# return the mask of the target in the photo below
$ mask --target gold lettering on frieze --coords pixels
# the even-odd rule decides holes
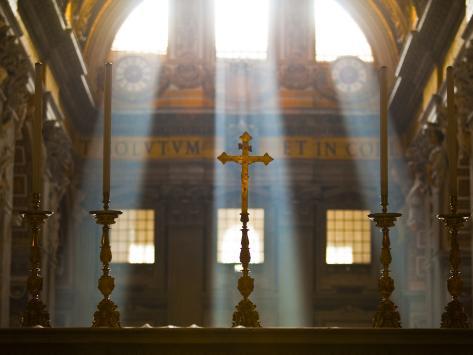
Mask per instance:
[[[319,137],[294,136],[281,138],[273,137],[260,137],[258,150],[270,150],[274,152],[273,157],[280,159],[306,159],[329,160],[379,160],[379,138],[363,137]],[[214,159],[216,147],[221,145],[219,140],[215,141],[214,137],[193,136],[150,137],[116,136],[112,139],[111,153],[113,159],[122,160],[159,160],[198,159]],[[75,152],[84,158],[101,159],[101,139],[97,138],[89,139],[81,138],[74,141]],[[400,151],[393,144],[390,150],[391,158],[401,157]]]
[[[274,147],[281,147],[280,139],[276,138],[270,138],[262,139],[262,150],[269,150],[271,149],[277,152],[273,155],[278,158],[301,159],[338,160],[375,160],[379,159],[379,139],[368,137],[355,137],[351,138],[341,137],[325,137],[321,138],[313,137],[284,137],[282,147],[279,151]],[[395,149],[394,144],[391,150],[392,158],[400,157],[399,149]]]

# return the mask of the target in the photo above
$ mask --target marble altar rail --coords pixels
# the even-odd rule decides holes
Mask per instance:
[[[5,355],[21,354],[54,355],[79,354],[83,355],[106,354],[128,355],[177,354],[265,354],[376,355],[387,354],[418,355],[473,355],[473,330],[461,329],[405,329],[291,328],[242,328],[238,329],[216,328],[124,328],[120,329],[102,328],[77,328],[37,329],[0,329],[0,354]]]

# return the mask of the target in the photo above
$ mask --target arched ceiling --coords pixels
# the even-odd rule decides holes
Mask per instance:
[[[417,18],[415,14],[423,9],[425,1],[419,0],[338,0],[352,15],[363,29],[375,52],[388,52],[392,59],[398,58],[401,47]],[[95,41],[101,27],[106,27],[108,33],[115,33],[128,14],[142,0],[64,0],[64,11],[66,19],[76,34],[85,52],[91,43]],[[111,39],[107,39],[103,44],[107,44]],[[100,41],[105,40],[99,34]]]
[[[89,38],[92,37],[97,24],[103,21],[103,16],[109,18],[108,25],[117,24],[113,27],[118,27],[134,7],[138,5],[143,0],[117,0],[113,1],[109,0],[66,0],[64,7],[64,11],[66,19],[76,34],[79,40],[82,44],[84,48],[87,44]]]
[[[398,62],[402,46],[412,28],[417,20],[417,14],[421,0],[337,0],[353,17],[363,30],[372,48],[377,65],[386,65],[392,79]],[[93,88],[97,85],[93,80],[98,80],[103,62],[109,60],[110,49],[115,35],[119,28],[128,15],[142,0],[64,0],[63,10],[66,19],[80,41],[84,58],[89,70],[89,78],[94,78],[91,83]],[[212,0],[202,0],[203,3]]]

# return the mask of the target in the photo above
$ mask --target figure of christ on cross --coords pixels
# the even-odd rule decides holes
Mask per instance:
[[[251,146],[249,143],[252,138],[248,132],[244,132],[240,137],[241,143],[239,143],[239,148],[242,152],[240,156],[229,155],[224,152],[216,158],[224,164],[228,162],[234,162],[241,165],[241,211],[242,233],[240,259],[242,266],[242,275],[238,282],[238,288],[243,298],[236,307],[236,310],[233,315],[233,322],[232,326],[260,327],[259,315],[254,304],[248,298],[254,288],[254,279],[249,276],[249,263],[251,259],[249,247],[248,231],[247,224],[249,220],[248,207],[248,191],[249,165],[254,163],[261,162],[267,165],[274,159],[266,153],[262,156],[250,156],[249,154],[252,150]]]

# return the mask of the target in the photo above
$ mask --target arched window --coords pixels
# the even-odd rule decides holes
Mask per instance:
[[[365,61],[369,62],[373,61],[373,57],[371,48],[364,34],[358,25],[348,13],[334,0],[314,0],[316,44],[316,61],[332,61],[343,56],[356,56]]]
[[[169,0],[143,0],[130,14],[124,22],[117,33],[113,42],[112,47],[113,51],[139,52],[144,53],[166,54],[168,43],[168,34]]]
[[[218,58],[266,59],[267,55],[268,39],[269,13],[269,0],[214,0],[215,18],[215,38],[216,54]]]

